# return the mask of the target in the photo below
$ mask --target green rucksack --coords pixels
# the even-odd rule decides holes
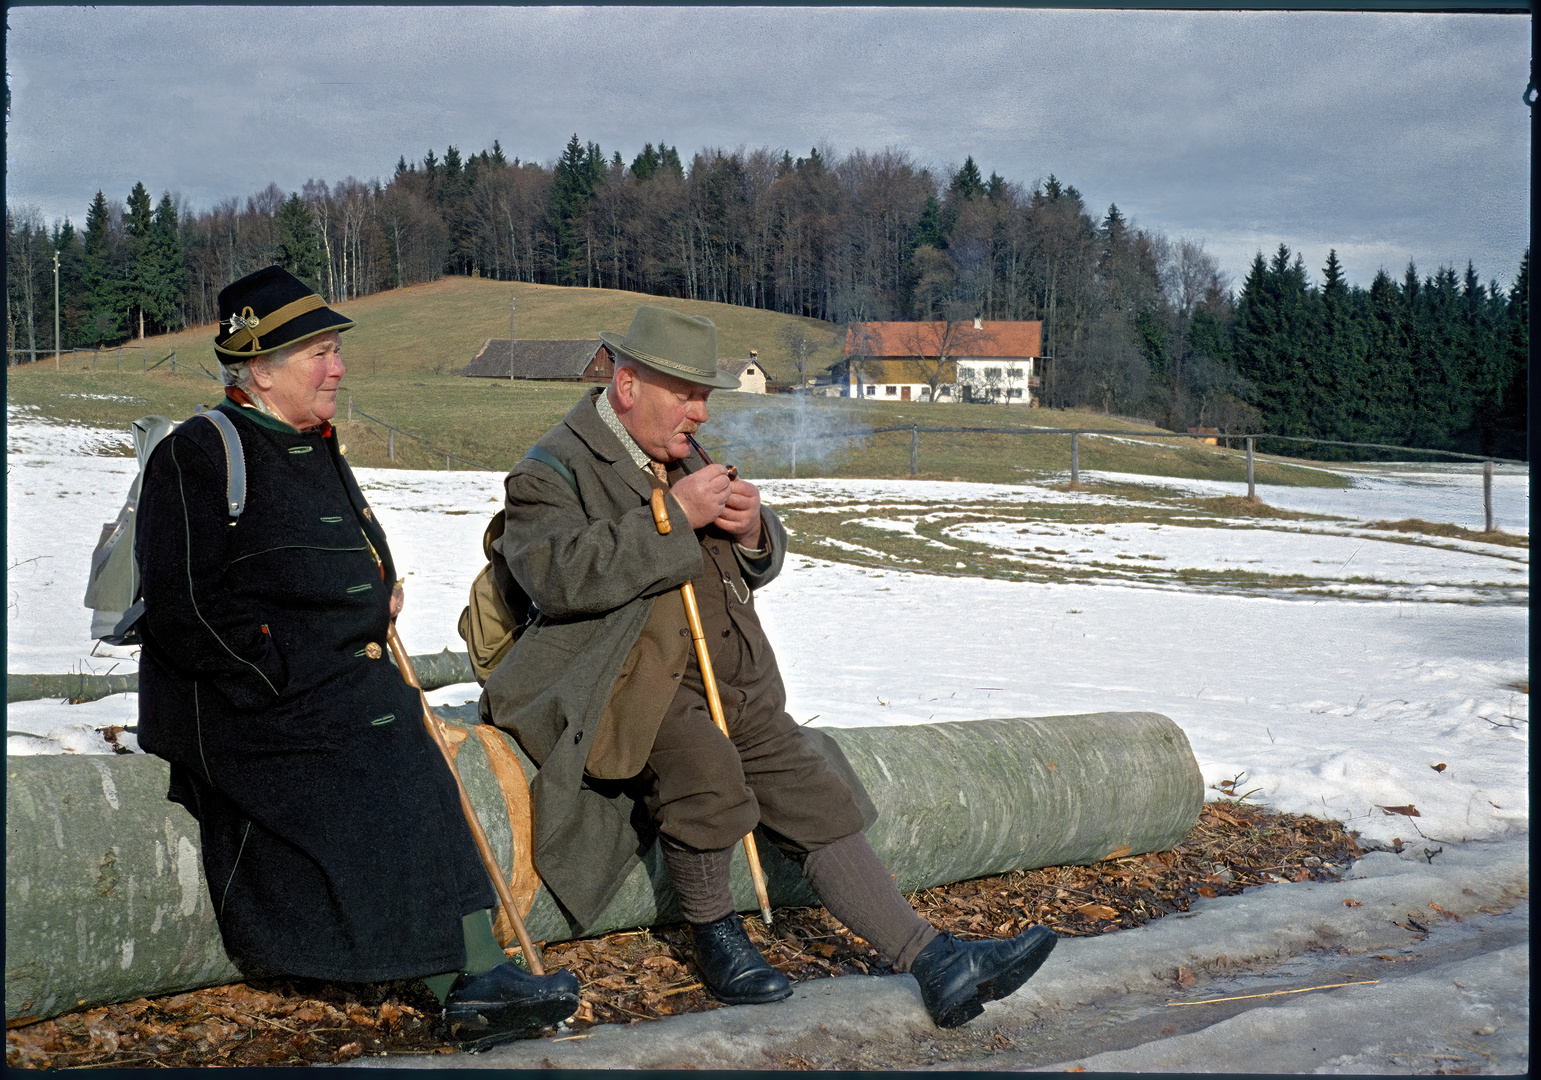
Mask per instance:
[[[463,610],[456,628],[467,645],[469,661],[479,684],[483,685],[529,623],[535,609],[531,600],[513,577],[506,561],[492,546],[503,534],[505,523],[504,511],[500,510],[492,516],[483,536],[483,552],[488,562],[472,581],[467,605]],[[566,465],[539,446],[531,448],[526,456],[546,464],[562,477],[576,496],[578,492],[576,479]]]
[[[135,525],[145,467],[157,444],[180,425],[164,416],[149,415],[130,423],[140,469],[129,489],[127,500],[114,521],[105,523],[92,556],[84,605],[93,610],[91,636],[111,645],[137,645],[142,641],[137,625],[144,612],[139,569],[134,554]],[[244,510],[245,490],[244,455],[238,433],[229,418],[217,410],[201,411],[182,423],[187,423],[201,416],[214,423],[224,442],[227,466],[227,509],[232,521]]]

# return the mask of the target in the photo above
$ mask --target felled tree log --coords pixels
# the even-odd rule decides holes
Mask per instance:
[[[11,674],[7,676],[7,702],[56,698],[78,703],[98,700],[114,694],[138,692],[138,672],[119,675],[95,675],[81,672],[62,674]],[[453,652],[447,648],[438,653],[410,657],[424,690],[432,690],[458,683],[475,682],[475,676],[465,652]]]
[[[821,731],[840,747],[880,813],[868,836],[904,891],[1018,869],[1081,863],[1172,847],[1195,825],[1203,799],[1202,779],[1184,734],[1171,720],[1154,713],[1101,714]],[[6,1019],[50,1017],[81,1007],[233,981],[240,974],[224,952],[203,877],[196,822],[181,807],[165,800],[168,766],[144,755],[15,757],[7,760]],[[656,846],[634,870],[594,926],[572,926],[544,887],[538,888],[525,922],[535,940],[555,941],[681,919],[674,892]],[[513,840],[509,809],[478,738],[461,739],[456,761],[498,858],[508,868]],[[799,869],[761,842],[773,905],[792,906],[816,903]],[[733,896],[741,911],[758,907],[740,850],[733,867]],[[505,735],[527,777],[534,768]]]

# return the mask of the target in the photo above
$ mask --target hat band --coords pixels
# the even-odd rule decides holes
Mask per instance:
[[[674,371],[699,379],[715,375],[718,369],[714,367],[712,371],[708,372],[676,362],[659,357],[628,347],[623,340],[616,344],[625,353],[648,364]]]
[[[244,352],[255,354],[261,351],[258,330],[263,334],[271,334],[299,316],[326,306],[325,302],[318,294],[312,293],[279,308],[265,318],[232,316],[231,321],[236,328],[228,339],[219,347],[220,351],[238,354]]]

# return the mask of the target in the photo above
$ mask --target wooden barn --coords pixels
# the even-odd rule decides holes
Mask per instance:
[[[461,374],[468,377],[609,383],[614,371],[613,357],[608,347],[597,339],[528,340],[488,339]]]

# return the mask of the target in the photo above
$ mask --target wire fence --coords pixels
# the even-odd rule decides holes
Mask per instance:
[[[395,441],[397,433],[413,440],[437,456],[442,455],[445,459],[445,467],[447,471],[452,468],[451,461],[457,461],[479,470],[492,471],[492,466],[465,458],[452,452],[432,445],[420,437],[383,420],[354,407],[353,400],[350,394],[347,405],[348,411],[347,419],[351,422],[356,415],[385,429],[388,461],[396,461]]]
[[[1110,436],[1134,440],[1177,438],[1204,439],[1212,443],[1220,439],[1245,441],[1247,498],[1256,499],[1255,464],[1255,441],[1264,439],[1349,447],[1360,447],[1401,453],[1430,455],[1483,462],[1485,531],[1494,532],[1495,524],[1492,498],[1493,468],[1499,463],[1528,467],[1527,461],[1444,450],[1282,435],[1261,432],[1241,433],[1206,430],[1183,432],[1169,432],[1031,427],[926,426],[911,424],[852,429],[841,432],[796,434],[789,437],[749,440],[721,444],[713,450],[745,449],[761,446],[790,447],[793,476],[795,476],[797,442],[862,439],[872,435],[895,432],[910,432],[910,472],[912,476],[920,473],[920,434],[925,433],[943,433],[1070,436],[1071,485],[1080,484],[1079,452],[1081,435]]]

